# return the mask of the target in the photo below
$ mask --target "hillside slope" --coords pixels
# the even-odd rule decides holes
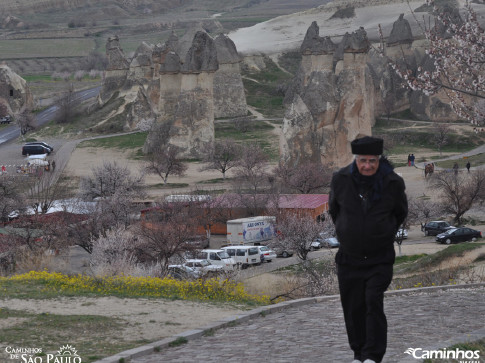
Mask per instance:
[[[293,14],[278,17],[251,27],[239,29],[230,33],[229,36],[235,43],[239,52],[245,54],[255,54],[262,53],[269,54],[292,50],[299,48],[307,30],[313,21],[316,21],[320,29],[319,35],[334,37],[334,42],[339,42],[341,37],[347,32],[351,33],[360,27],[364,27],[370,40],[379,41],[378,25],[381,24],[385,36],[389,35],[393,24],[398,18],[401,13],[410,22],[415,38],[422,34],[411,11],[416,9],[425,3],[425,0],[408,2],[400,0],[339,0],[316,8]],[[332,17],[338,10],[354,7],[354,16],[348,17]],[[473,4],[474,9],[480,14],[485,13],[485,4]],[[421,12],[416,15],[421,19]]]

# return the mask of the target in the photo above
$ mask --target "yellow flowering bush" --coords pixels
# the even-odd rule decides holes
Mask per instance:
[[[214,278],[206,280],[182,281],[169,278],[141,277],[125,276],[93,277],[82,275],[75,275],[71,276],[53,272],[41,271],[43,272],[33,271],[27,273],[8,277],[0,277],[0,286],[8,282],[9,286],[17,284],[34,284],[41,287],[44,292],[53,292],[61,294],[85,294],[112,295],[130,297],[140,297],[161,298],[239,303],[265,305],[270,303],[269,296],[264,295],[260,296],[246,293],[243,284],[227,280],[222,280]],[[5,291],[5,285],[1,289]]]

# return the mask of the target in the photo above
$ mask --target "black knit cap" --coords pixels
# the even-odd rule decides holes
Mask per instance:
[[[369,136],[364,136],[364,137],[356,139],[351,142],[351,146],[352,154],[357,155],[381,155],[383,152],[383,139]]]

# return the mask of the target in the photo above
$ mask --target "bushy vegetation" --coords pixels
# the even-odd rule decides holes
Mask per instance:
[[[254,296],[245,292],[243,284],[225,280],[213,279],[189,281],[183,281],[167,278],[121,276],[103,277],[92,277],[84,275],[70,276],[58,273],[51,273],[46,271],[38,272],[32,271],[28,273],[6,277],[0,277],[0,288],[4,297],[13,298],[45,298],[63,296],[113,296],[135,298],[143,297],[187,300],[238,303],[252,305],[264,305],[269,304],[269,296]]]

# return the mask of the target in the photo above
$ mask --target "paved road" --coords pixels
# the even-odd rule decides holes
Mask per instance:
[[[163,341],[102,360],[101,362],[118,362],[121,357],[127,357],[134,353],[140,356],[131,358],[130,363],[183,362],[246,362],[283,363],[287,362],[318,363],[351,362],[353,357],[348,347],[341,308],[338,296],[308,299],[274,312],[261,314],[259,310],[247,321],[234,320],[229,326],[213,331],[210,327],[200,328],[209,332],[193,331],[178,336],[187,336],[189,343],[176,347],[167,347],[167,341]],[[403,352],[409,348],[435,349],[463,341],[474,341],[485,336],[485,283],[478,286],[463,288],[454,288],[443,290],[432,288],[417,289],[386,294],[385,304],[389,325],[389,341],[384,363],[407,363],[420,361]],[[158,353],[152,349],[157,346],[163,346]],[[485,356],[481,356],[481,362],[485,362]]]
[[[20,129],[17,124],[13,124],[0,130],[0,145],[8,142],[20,136]],[[35,116],[36,120],[36,124],[38,127],[43,125],[53,119],[59,108],[55,105],[53,105],[44,110],[40,112]],[[74,94],[73,102],[84,101],[90,98],[95,97],[99,94],[101,87],[95,87],[95,88],[79,91]]]

